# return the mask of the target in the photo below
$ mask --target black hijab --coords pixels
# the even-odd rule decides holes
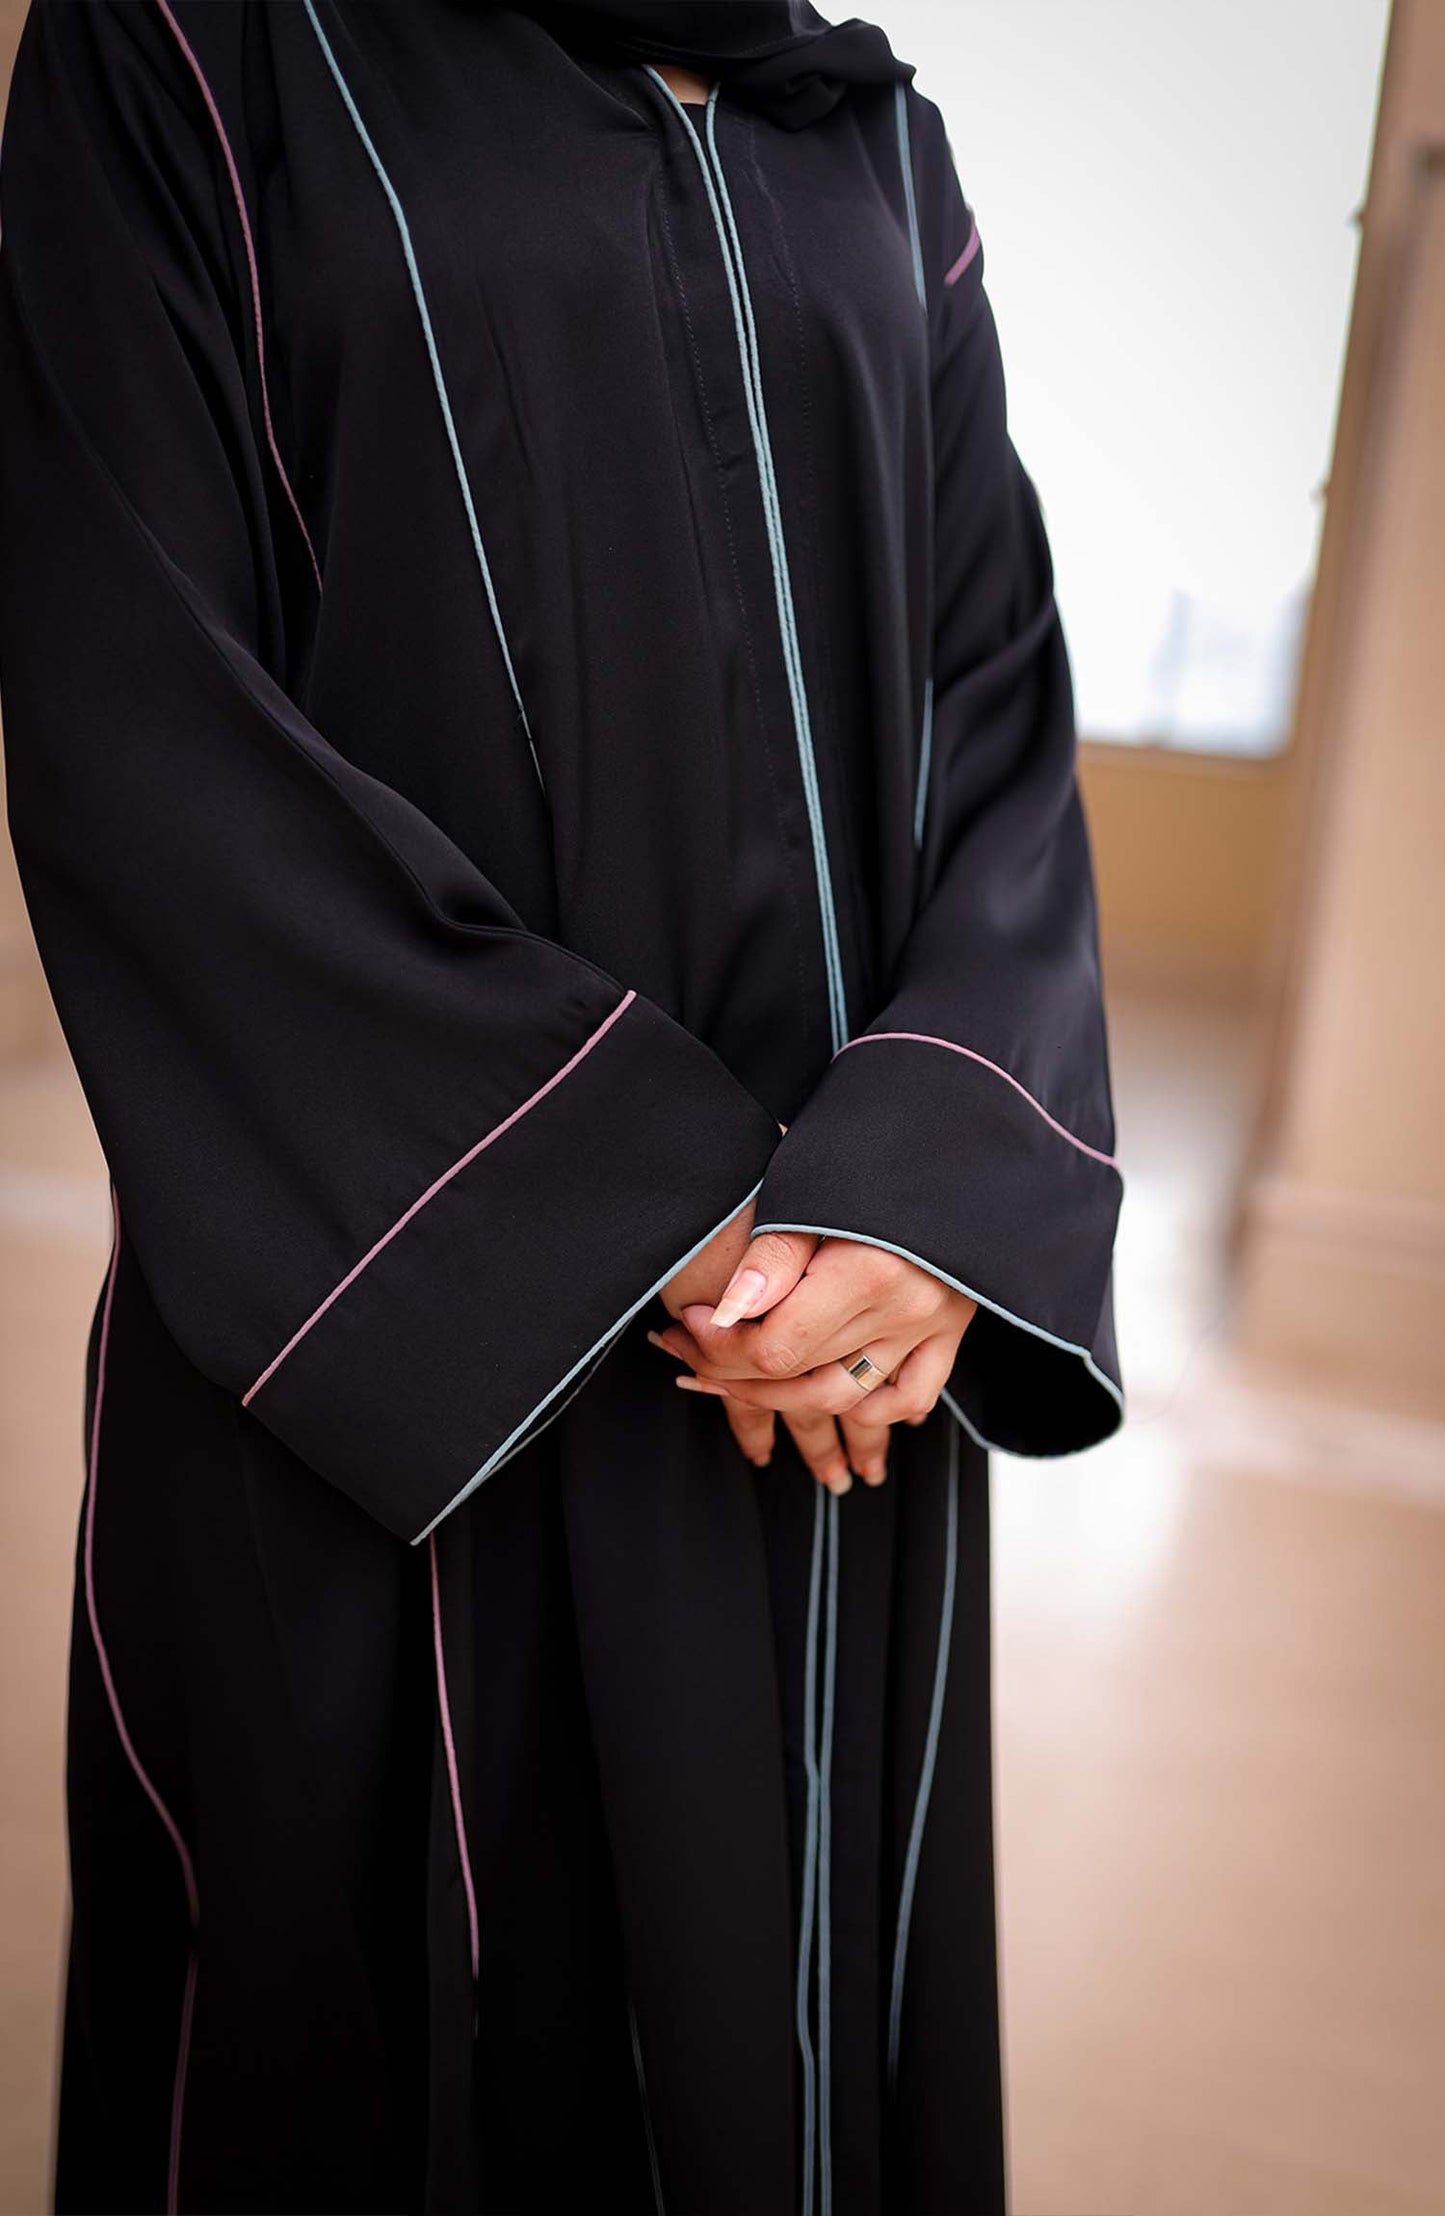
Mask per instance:
[[[520,10],[538,20],[567,46],[602,59],[685,65],[700,77],[725,83],[730,93],[790,128],[800,128],[829,113],[850,85],[882,85],[910,80],[913,66],[896,59],[882,30],[857,18],[831,25],[805,0],[513,0]]]

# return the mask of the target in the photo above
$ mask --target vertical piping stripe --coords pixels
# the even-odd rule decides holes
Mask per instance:
[[[182,2126],[198,1967],[199,1893],[192,1857],[175,1820],[141,1760],[125,1720],[99,1618],[95,1570],[95,1524],[102,1414],[105,1392],[111,1320],[121,1244],[118,1198],[112,1187],[113,1244],[103,1303],[89,1446],[89,1462],[83,1537],[83,1579],[87,1616],[104,1690],[118,1737],[128,1763],[174,1847],[183,1880],[190,1931],[189,1958],[182,1999],[172,2097],[167,2176],[167,2216],[174,2216],[177,2209]]]
[[[895,87],[895,120],[904,189],[913,272],[916,292],[921,304],[927,309],[926,284],[913,171],[906,85],[900,81]]]
[[[303,0],[308,19],[344,105],[388,203],[396,225],[425,342],[433,380],[491,618],[517,712],[530,750],[539,784],[543,783],[542,773],[505,630],[460,445],[425,292],[405,212],[362,117],[336,57],[317,16],[313,0]]]
[[[260,393],[266,441],[280,482],[303,539],[319,592],[322,588],[322,574],[303,514],[280,455],[270,408],[265,362],[264,335],[257,255],[238,169],[219,108],[200,64],[167,0],[157,0],[158,9],[171,31],[200,92],[218,140],[238,216],[247,266],[255,335]]]
[[[911,151],[907,87],[900,82],[895,88],[895,119],[900,165],[903,183],[911,259],[916,293],[926,319],[928,308],[926,284]],[[932,751],[934,679],[931,670],[925,682],[919,749],[913,827],[915,848],[922,847],[926,816]]]
[[[934,681],[931,673],[925,681],[924,698],[919,753],[914,818],[914,837],[916,848],[922,846],[925,825],[932,750]]]
[[[652,2188],[655,2216],[666,2216],[658,2158],[653,2129],[638,2025],[634,2003],[629,2000],[629,2021],[634,2069],[640,2097]]]
[[[830,871],[811,730],[772,453],[768,433],[755,324],[737,232],[716,143],[714,119],[718,94],[715,86],[707,102],[707,149],[682,110],[682,106],[659,72],[647,64],[647,70],[681,120],[685,134],[697,159],[718,238],[733,314],[770,553],[785,670],[807,809],[819,899],[834,1048],[847,1036],[847,1014]]]
[[[764,402],[759,344],[739,234],[716,139],[716,86],[706,108],[706,136],[727,233],[722,242],[725,263],[730,242],[736,275],[734,309],[741,305],[744,326],[739,334],[745,380],[750,359],[754,402],[753,428],[771,537],[780,621],[789,670],[799,757],[805,784],[829,976],[830,1008],[835,1047],[848,1035],[846,997],[821,796],[777,479]]]
[[[892,1968],[887,2041],[887,2082],[891,2092],[897,2085],[904,1984],[910,1926],[922,1845],[937,1756],[948,1671],[956,1587],[958,1531],[958,1430],[950,1423],[947,1484],[944,1577],[933,1685],[923,1757],[902,1876]]]
[[[717,86],[710,93],[705,110],[705,147],[661,73],[649,66],[647,70],[677,113],[699,163],[718,239],[731,302],[773,571],[781,643],[810,830],[823,940],[833,1051],[837,1054],[848,1037],[847,1006],[826,833],[776,473],[766,415],[759,344],[741,242],[716,138]],[[824,1503],[820,1492],[816,1506],[807,1636],[805,1710],[808,1812],[798,1970],[798,2034],[803,2057],[804,2098],[803,2216],[812,2216],[815,2065],[808,2020],[813,1916],[817,1919],[819,2029],[816,2108],[823,2216],[831,2216],[830,2007],[830,1937],[831,1759],[837,1635],[836,1578],[839,1536],[837,1496]],[[818,1740],[814,1741],[821,1543],[826,1526],[829,1557],[829,1598],[824,1639],[824,1700]]]
[[[465,1821],[457,1755],[450,1709],[444,1647],[437,1548],[434,1535],[429,1542],[434,1656],[439,1719],[447,1767],[455,1835],[467,1913],[472,1981],[475,1988],[479,1975],[479,1916]]]
[[[818,1934],[818,2019],[820,2216],[832,2216],[831,2079],[831,1770],[836,1681],[840,1500],[831,1492],[826,1499],[827,1554],[823,1702],[819,1752],[820,1798]]]
[[[817,1638],[821,1592],[825,1505],[821,1485],[815,1495],[805,1647],[803,1732],[807,1794],[799,1941],[796,1977],[796,2028],[802,2063],[803,2091],[803,2135],[801,2216],[813,2216],[816,2115],[816,2064],[810,2024],[812,1946],[815,1912],[819,1838],[820,1778],[817,1743]]]

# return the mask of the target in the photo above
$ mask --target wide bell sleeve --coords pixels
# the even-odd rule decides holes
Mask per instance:
[[[877,1009],[837,1055],[774,1155],[757,1202],[756,1227],[806,1226],[876,1243],[916,1260],[978,1301],[949,1388],[957,1408],[982,1441],[1019,1454],[1056,1454],[1090,1445],[1117,1428],[1123,1407],[1112,1320],[1111,1257],[1120,1202],[1089,848],[1078,790],[1072,681],[1039,499],[1008,434],[1003,370],[976,225],[959,187],[938,109],[909,95],[932,353],[935,571],[931,724],[920,749],[919,891],[915,917]]]
[[[19,55],[0,168],[0,657],[11,826],[40,953],[113,1175],[123,1231],[167,1329],[193,1365],[398,1536],[414,1541],[542,1422],[652,1293],[752,1196],[779,1133],[775,1121],[703,1043],[620,980],[528,929],[440,827],[315,730],[276,677],[276,534],[301,528],[279,493],[245,347],[251,300],[222,211],[227,180],[196,85],[156,8],[45,6],[31,10]]]

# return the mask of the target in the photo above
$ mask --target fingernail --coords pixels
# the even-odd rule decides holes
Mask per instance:
[[[756,1467],[763,1468],[769,1467],[772,1459],[771,1453],[765,1455],[750,1457]]]
[[[751,1313],[768,1288],[769,1281],[765,1273],[755,1268],[743,1268],[735,1273],[712,1315],[712,1323],[719,1328],[731,1326]]]
[[[658,1332],[649,1329],[645,1334],[648,1342],[677,1359],[675,1352],[667,1343]]]
[[[859,1474],[865,1482],[873,1486],[881,1485],[886,1475],[886,1463],[878,1460],[869,1460],[858,1465]]]
[[[852,1485],[852,1477],[848,1470],[844,1468],[825,1476],[825,1483],[836,1496],[840,1496],[848,1492]]]
[[[712,1381],[700,1379],[692,1375],[678,1375],[674,1382],[682,1390],[720,1396],[724,1389]]]

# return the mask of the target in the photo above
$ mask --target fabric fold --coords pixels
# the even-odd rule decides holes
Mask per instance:
[[[267,468],[215,268],[219,203],[176,214],[174,164],[214,159],[204,136],[190,149],[171,109],[161,133],[123,124],[129,161],[104,174],[95,134],[77,136],[69,82],[92,26],[44,48],[43,98],[32,87],[6,156],[53,195],[7,200],[0,284],[0,471],[10,576],[0,613],[10,820],[32,924],[141,1267],[164,1323],[190,1362],[400,1537],[421,1537],[695,1248],[748,1199],[777,1139],[777,1122],[695,1035],[590,960],[528,929],[498,889],[421,808],[356,764],[313,725],[267,644],[276,559],[258,490]],[[80,291],[103,329],[128,331],[147,378],[99,377],[66,304]],[[141,75],[125,91],[138,106],[163,96]]]

